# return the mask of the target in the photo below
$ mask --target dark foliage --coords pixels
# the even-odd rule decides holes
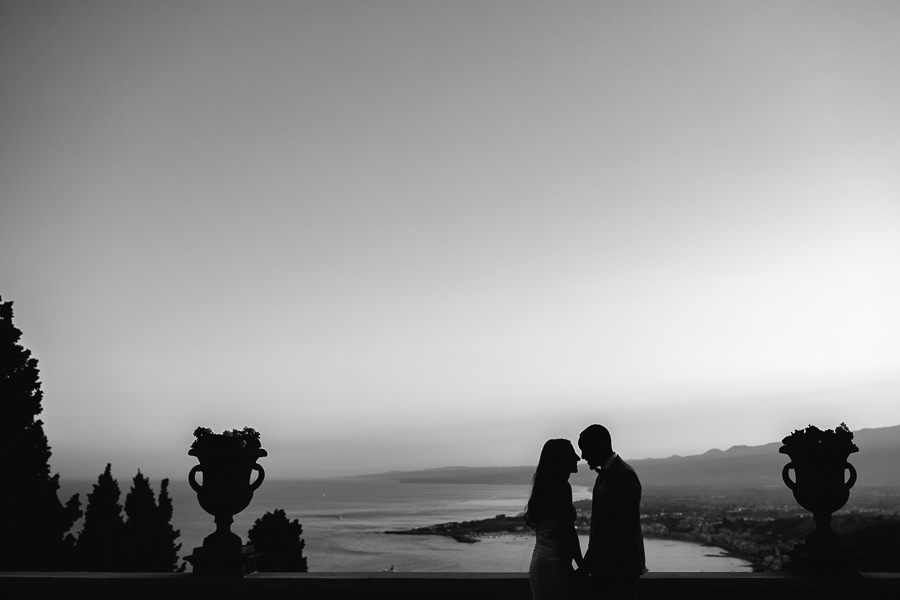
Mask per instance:
[[[257,560],[257,570],[264,572],[304,572],[308,570],[306,557],[302,554],[306,543],[301,538],[303,530],[298,520],[289,521],[284,510],[277,509],[273,512],[266,512],[261,518],[256,520],[253,526],[248,533],[249,541],[262,556]]]
[[[859,555],[859,570],[870,572],[900,572],[900,515],[874,515],[866,514],[850,514],[835,519],[834,526],[835,531],[840,534],[843,543]]]
[[[833,430],[831,429],[822,430],[813,425],[809,425],[804,429],[800,430],[796,430],[782,440],[784,445],[788,446],[793,445],[808,445],[851,444],[853,439],[853,434],[844,422]]]
[[[220,434],[214,433],[211,429],[202,427],[197,427],[194,432],[195,441],[192,444],[191,448],[195,450],[204,448],[243,449],[253,450],[261,448],[260,434],[254,429],[249,427],[245,427],[241,430],[234,429],[230,430],[226,430]]]
[[[159,558],[162,566],[166,566],[166,570],[172,570],[180,572],[185,570],[185,563],[177,567],[178,555],[182,545],[175,542],[180,535],[180,530],[175,530],[171,524],[173,513],[173,505],[168,490],[169,479],[161,480],[158,504],[158,513],[161,541]]]
[[[179,544],[174,543],[180,533],[171,527],[172,505],[168,492],[168,479],[162,479],[158,503],[148,479],[139,471],[133,480],[132,487],[125,498],[124,511],[127,520],[122,518],[123,507],[119,504],[120,490],[117,481],[111,476],[111,465],[107,464],[105,471],[101,474],[89,495],[84,525],[76,546],[79,567],[86,571],[168,572],[184,570],[184,565],[177,567]]]
[[[122,516],[122,507],[119,502],[121,493],[117,481],[111,476],[111,465],[107,464],[105,469],[89,494],[85,514],[85,521],[77,542],[77,552],[79,569],[87,571],[120,571],[124,569],[125,559],[121,551],[124,534],[124,522]]]
[[[0,297],[0,401],[3,407],[3,433],[0,437],[0,471],[5,481],[14,487],[15,493],[0,493],[0,530],[4,535],[4,543],[0,545],[0,559],[5,570],[60,570],[70,568],[73,559],[74,539],[68,532],[81,515],[79,496],[74,494],[64,506],[58,498],[59,476],[50,474],[51,450],[40,420],[35,417],[42,412],[42,393],[37,360],[31,356],[31,352],[19,344],[22,332],[14,326],[12,302],[3,302]]]
[[[133,480],[133,485],[125,500],[125,511],[127,518],[124,528],[123,547],[125,571],[134,572],[161,572],[184,571],[184,564],[177,568],[179,544],[174,543],[180,533],[173,529],[170,522],[172,514],[171,500],[168,495],[168,479],[162,479],[159,504],[148,480],[139,471]]]

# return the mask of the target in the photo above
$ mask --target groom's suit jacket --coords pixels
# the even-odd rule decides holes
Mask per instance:
[[[642,488],[636,471],[617,455],[608,468],[600,470],[593,489],[591,522],[588,549],[585,558],[587,569],[593,576],[610,577],[638,577],[647,571],[640,522],[640,505]]]

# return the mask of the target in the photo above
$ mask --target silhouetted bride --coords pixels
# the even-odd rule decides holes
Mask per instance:
[[[534,476],[532,489],[525,513],[526,524],[535,530],[535,544],[529,570],[529,576],[533,600],[570,600],[576,596],[576,576],[573,560],[580,569],[583,559],[578,536],[575,527],[576,514],[573,504],[571,485],[568,480],[571,473],[577,472],[577,463],[581,459],[567,439],[551,439],[544,443]]]

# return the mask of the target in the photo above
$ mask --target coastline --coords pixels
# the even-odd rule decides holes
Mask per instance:
[[[648,537],[645,542],[649,572],[753,572],[753,566],[750,561],[734,556],[722,548],[709,544],[694,543],[689,541]],[[526,571],[534,545],[533,535],[521,533],[481,533],[473,543],[459,543],[447,535],[428,534],[421,532],[410,536],[425,541],[441,539],[456,548],[460,556],[469,555],[469,561],[480,563],[468,569],[479,570],[498,568],[496,562],[489,566],[494,561],[500,561],[502,570]],[[579,539],[582,550],[587,549],[588,535],[580,534]]]
[[[477,543],[486,538],[495,538],[501,536],[516,536],[531,537],[530,530],[524,523],[522,513],[512,516],[501,514],[485,519],[449,522],[426,526],[399,530],[385,530],[383,534],[396,535],[425,536],[442,536],[451,538],[460,543],[469,544]],[[750,552],[743,553],[714,543],[704,535],[688,533],[673,533],[668,535],[650,534],[645,536],[645,540],[655,540],[659,542],[672,542],[687,543],[720,551],[709,555],[716,557],[723,556],[748,563],[756,570],[759,556]],[[579,512],[579,520],[576,529],[580,536],[586,539],[588,528]]]

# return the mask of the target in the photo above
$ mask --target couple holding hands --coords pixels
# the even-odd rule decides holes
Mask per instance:
[[[535,545],[529,569],[529,576],[533,600],[567,600],[586,595],[593,598],[636,598],[638,578],[647,571],[640,522],[641,485],[635,470],[613,451],[610,433],[604,426],[595,424],[582,431],[578,440],[580,455],[576,453],[570,441],[565,439],[551,439],[544,444],[534,476],[532,489],[525,513],[525,521],[535,532]],[[577,463],[583,458],[598,473],[593,489],[589,541],[583,557],[575,525],[576,516],[569,477],[571,473],[577,472]]]

